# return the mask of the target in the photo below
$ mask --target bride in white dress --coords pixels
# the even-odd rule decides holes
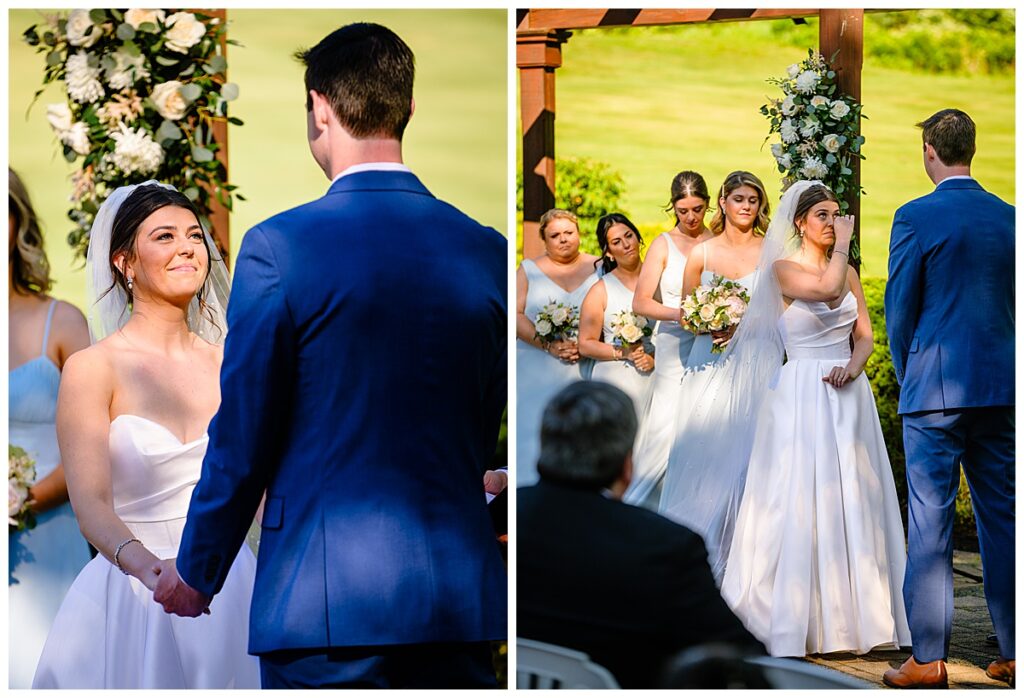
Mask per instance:
[[[676,218],[676,226],[654,239],[645,256],[633,299],[633,311],[657,322],[653,340],[658,355],[652,378],[651,398],[646,414],[642,415],[633,456],[633,478],[623,498],[625,502],[657,509],[679,408],[679,387],[694,340],[694,335],[679,324],[683,275],[688,256],[696,245],[713,237],[704,222],[710,199],[705,181],[701,175],[692,171],[682,171],[673,178],[670,191],[670,210]]]
[[[192,490],[198,478],[207,443],[206,428],[219,403],[219,381],[227,290],[227,273],[189,200],[172,188],[153,183],[116,189],[103,205],[92,228],[88,259],[90,290],[89,323],[94,345],[73,355],[66,363],[58,399],[57,432],[71,499],[82,532],[100,554],[85,566],[66,596],[47,638],[32,685],[37,688],[259,688],[259,660],[247,654],[249,612],[256,560],[247,547],[237,556],[225,585],[206,614],[196,619],[167,615],[152,597],[164,559],[175,558]]]
[[[613,324],[616,315],[625,312],[632,313],[633,295],[642,265],[640,255],[642,239],[635,225],[624,214],[612,213],[602,217],[597,224],[597,240],[604,255],[601,262],[604,273],[600,281],[594,284],[582,303],[579,333],[579,353],[596,361],[589,379],[608,382],[623,390],[632,399],[638,420],[646,414],[650,395],[651,373],[655,366],[654,348],[649,337],[643,336],[633,344],[615,344]],[[640,320],[647,322],[641,315]]]
[[[516,358],[517,428],[516,484],[520,487],[535,484],[538,479],[536,461],[538,457],[541,415],[549,399],[568,383],[584,378],[590,360],[581,361],[576,338],[545,343],[536,337],[534,322],[541,308],[551,302],[560,302],[578,311],[586,294],[598,279],[595,269],[596,256],[580,252],[580,233],[576,216],[566,210],[550,209],[540,219],[540,234],[545,244],[545,254],[535,259],[524,259],[517,272]]]
[[[776,299],[763,321],[774,320],[788,359],[768,388],[758,414],[743,496],[721,588],[724,599],[773,656],[788,656],[845,651],[864,653],[883,646],[911,645],[902,592],[906,555],[899,505],[871,388],[863,370],[873,348],[872,330],[859,277],[846,263],[853,226],[852,217],[839,217],[835,194],[819,183],[798,182],[785,195],[765,246],[798,248],[774,263],[774,278],[761,286]]]
[[[731,376],[735,370],[728,358],[732,352],[714,353],[712,348],[715,343],[729,344],[736,327],[712,334],[700,334],[695,338],[681,382],[674,442],[671,447],[659,509],[663,514],[695,531],[704,538],[714,578],[720,582],[743,487],[749,444],[734,436],[747,427],[747,385]],[[716,275],[738,282],[756,298],[757,270],[770,211],[763,184],[754,174],[737,170],[726,177],[720,191],[718,206],[710,226],[716,237],[694,247],[686,263],[682,293],[684,299],[699,285],[710,285]],[[746,321],[745,317],[739,324],[740,332]]]

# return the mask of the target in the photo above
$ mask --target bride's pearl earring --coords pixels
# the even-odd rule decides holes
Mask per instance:
[[[131,277],[127,277],[127,287],[130,292],[133,290],[133,280]]]

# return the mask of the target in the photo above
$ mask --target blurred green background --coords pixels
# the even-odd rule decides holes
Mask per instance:
[[[303,67],[290,56],[298,49],[310,47],[335,28],[356,21],[376,22],[390,27],[410,45],[416,57],[415,112],[404,137],[406,162],[434,194],[507,235],[508,170],[507,127],[508,26],[506,10],[398,10],[376,11],[306,10],[228,10],[229,37],[244,45],[228,47],[229,80],[240,85],[240,96],[232,105],[230,114],[244,120],[245,126],[229,126],[229,162],[231,179],[248,201],[237,201],[231,221],[232,254],[236,254],[245,231],[266,217],[321,196],[330,184],[311,157],[307,148]],[[37,54],[20,39],[25,28],[42,21],[41,10],[10,10],[9,15],[9,164],[22,175],[44,227],[46,246],[56,282],[52,294],[84,309],[85,277],[64,239],[72,226],[66,217],[72,167],[64,160],[45,118],[46,105],[64,99],[57,85],[50,85],[27,114],[33,96],[42,84],[44,54]]]
[[[781,97],[781,91],[764,80],[785,75],[786,67],[807,57],[807,48],[818,48],[818,22],[812,17],[802,26],[783,20],[666,27],[577,30],[563,47],[563,66],[556,71],[556,158],[585,157],[607,163],[622,175],[626,187],[619,208],[637,224],[648,240],[675,223],[664,211],[673,175],[686,168],[701,172],[713,193],[731,170],[751,170],[764,181],[773,207],[779,202],[781,178],[765,140],[769,124],[758,108],[769,99]],[[933,189],[922,167],[920,130],[913,125],[942,108],[953,107],[969,112],[978,127],[977,150],[972,172],[984,187],[1012,204],[1015,197],[1015,121],[1014,10],[913,10],[866,14],[862,95],[866,160],[862,161],[861,227],[864,277],[886,277],[889,234],[893,214],[900,205]],[[521,129],[517,149],[521,158]]]

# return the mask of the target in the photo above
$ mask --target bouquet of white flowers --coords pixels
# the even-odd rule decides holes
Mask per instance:
[[[559,340],[574,340],[578,336],[579,320],[579,309],[575,306],[568,306],[561,302],[552,301],[543,306],[538,314],[534,323],[536,333],[535,337],[545,344]]]
[[[34,514],[29,506],[29,488],[35,479],[35,464],[32,458],[20,447],[9,445],[9,530],[24,530],[33,528],[35,524]]]
[[[613,315],[611,326],[613,333],[612,344],[616,346],[633,345],[652,334],[652,330],[649,326],[647,318],[636,314],[630,311],[622,311]]]
[[[749,291],[739,283],[726,279],[719,275],[715,275],[710,285],[699,286],[683,300],[681,324],[695,334],[723,331],[738,324],[746,311],[750,300]],[[714,344],[711,352],[718,353],[724,352],[724,345]]]

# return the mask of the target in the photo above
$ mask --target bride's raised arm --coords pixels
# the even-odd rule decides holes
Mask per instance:
[[[846,286],[849,251],[854,225],[853,216],[837,216],[833,224],[836,238],[831,260],[823,273],[819,274],[807,270],[792,260],[778,260],[773,264],[782,294],[789,298],[797,298],[808,301],[833,302],[841,297]]]
[[[151,590],[155,588],[158,577],[158,558],[137,541],[121,545],[136,537],[114,511],[109,448],[110,422],[109,413],[114,384],[113,371],[108,358],[102,350],[94,346],[70,356],[65,365],[59,391],[56,420],[58,441],[65,470],[71,503],[82,534],[103,556],[129,574],[138,578]]]

